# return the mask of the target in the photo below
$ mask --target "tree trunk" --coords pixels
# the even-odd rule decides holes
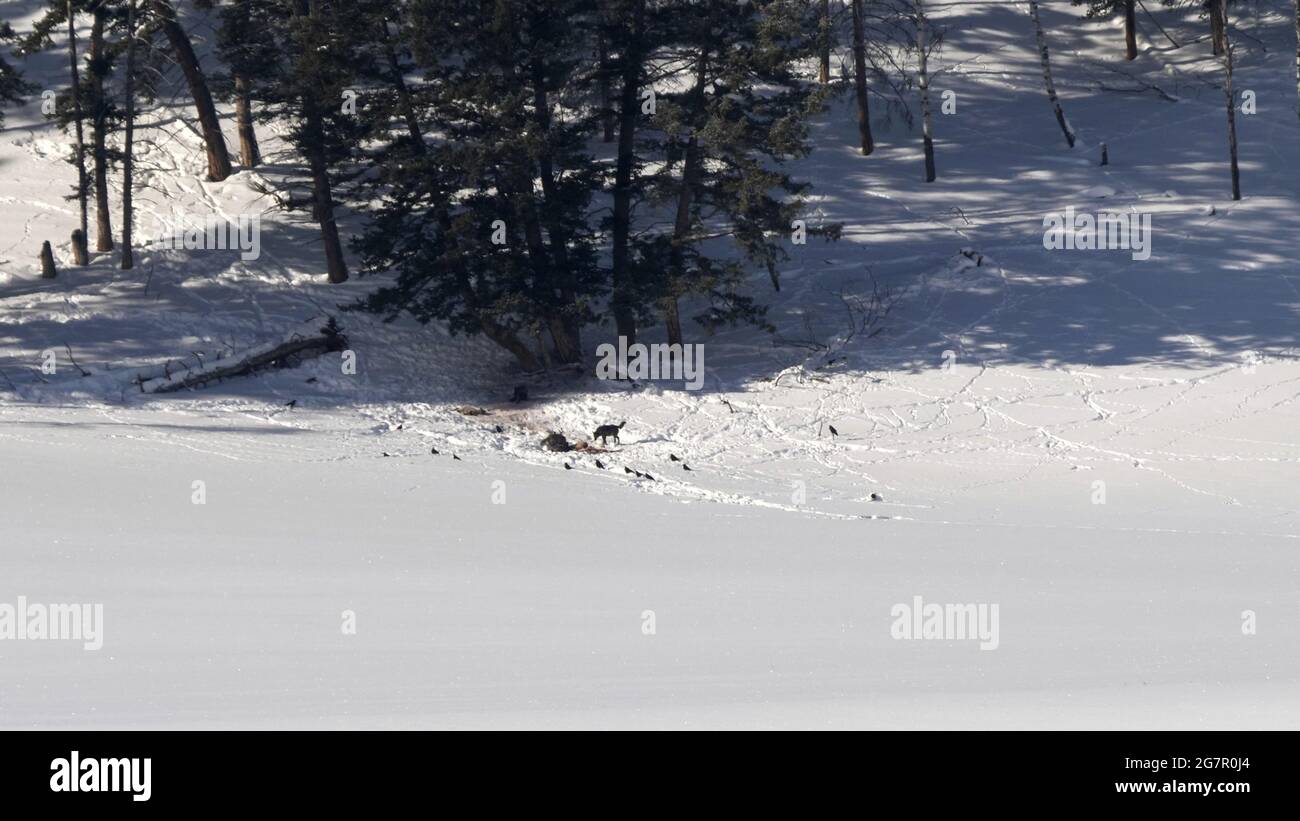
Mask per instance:
[[[919,80],[921,102],[925,167],[925,182],[933,182],[936,178],[935,161],[932,134],[932,129],[928,74],[928,23],[926,19],[922,0],[916,0],[918,27]]]
[[[498,323],[483,307],[459,253],[456,253],[450,263],[459,292],[468,312],[477,319],[485,336],[496,344],[512,354],[525,371],[537,371],[542,369],[542,364],[532,350],[528,348],[513,330]],[[454,234],[452,220],[444,205],[435,215],[444,237]]]
[[[133,239],[133,142],[134,138],[136,33],[135,26],[136,0],[128,0],[127,13],[127,51],[125,93],[125,128],[123,152],[123,227],[121,269],[126,270],[134,268]]]
[[[605,15],[598,11],[597,68],[603,142],[608,143],[614,142],[616,135],[616,120],[612,97],[612,70],[609,58]]]
[[[830,81],[830,64],[832,37],[832,22],[830,10],[830,0],[821,0],[819,24],[819,82],[827,85]]]
[[[323,150],[317,148],[307,150],[312,181],[314,202],[323,240],[329,282],[336,284],[347,281],[349,277],[334,213],[334,203]],[[320,136],[323,131],[319,113],[313,109],[307,116],[307,132]]]
[[[81,102],[81,92],[76,44],[74,0],[68,0],[67,5],[68,31],[68,41],[76,142],[75,154],[78,176],[78,198],[80,213],[80,230],[83,237],[88,234],[88,202],[89,182],[85,164],[84,117]],[[86,265],[85,252],[74,247],[74,260],[76,265]]]
[[[57,274],[53,257],[51,243],[47,240],[43,242],[40,254],[41,274],[41,279],[55,279]]]
[[[694,134],[689,139],[684,153],[682,183],[679,191],[670,259],[670,280],[667,285],[668,291],[660,301],[660,309],[664,319],[669,345],[679,345],[684,343],[678,302],[679,292],[686,276],[685,265],[685,246],[691,225],[691,213],[699,161],[698,141]]]
[[[639,110],[639,89],[643,56],[642,52],[645,23],[646,0],[634,0],[630,35],[623,50],[618,142],[613,204],[612,231],[612,304],[618,336],[625,337],[628,345],[634,344],[636,337],[635,299],[630,242],[632,183],[636,127]]]
[[[1126,52],[1126,60],[1132,61],[1137,58],[1136,22],[1136,0],[1125,0],[1124,10]]]
[[[1046,91],[1055,113],[1056,118],[1066,138],[1068,145],[1073,149],[1075,142],[1075,137],[1066,119],[1054,86],[1051,71],[1048,46],[1041,23],[1036,0],[1029,0],[1029,9],[1034,24],[1041,65]]]
[[[104,73],[106,69],[104,50],[104,30],[108,13],[101,4],[94,12],[91,35],[90,63],[91,67],[92,141],[96,211],[96,250],[100,252],[112,251],[113,245],[108,187],[107,152],[108,104],[104,92]]]
[[[551,135],[552,117],[542,55],[535,52],[530,61],[530,79],[533,89],[533,116],[543,147],[538,156],[538,168],[543,196],[542,213],[550,243],[552,264],[549,271],[559,292],[560,304],[559,315],[551,318],[549,324],[557,355],[562,363],[580,363],[582,356],[581,327],[576,288],[568,256],[568,232],[559,217],[560,209],[547,206],[559,198],[554,170]],[[540,26],[543,22],[534,15],[533,25]]]
[[[1208,0],[1208,15],[1210,19],[1212,39],[1213,56],[1223,56],[1226,42],[1225,17],[1225,3],[1221,0]]]
[[[88,247],[85,233],[80,229],[74,229],[71,234],[71,243],[74,261],[74,264],[78,266],[85,266],[88,262]]]
[[[858,126],[861,139],[861,152],[865,156],[874,152],[874,142],[871,130],[866,75],[866,57],[863,12],[863,0],[852,0],[853,45],[855,69],[855,90],[858,113]]]
[[[314,89],[306,89],[301,100],[303,115],[303,149],[307,159],[313,188],[313,214],[321,229],[329,283],[336,284],[347,281],[349,276],[334,213],[334,205],[324,145],[325,137],[324,121],[320,109],[321,102]],[[305,18],[314,17],[314,4],[307,0],[296,0],[296,15]]]
[[[198,114],[206,148],[209,179],[213,181],[225,180],[232,172],[232,166],[208,85],[187,34],[177,21],[175,11],[166,0],[152,0],[153,7],[160,21],[161,27],[186,78]]]
[[[1240,178],[1238,160],[1238,149],[1235,122],[1235,113],[1236,103],[1233,88],[1233,64],[1231,44],[1227,36],[1228,18],[1226,3],[1221,3],[1221,19],[1224,36],[1223,60],[1225,69],[1225,84],[1224,88],[1226,97],[1232,195],[1234,201],[1241,201]]]
[[[685,261],[685,248],[692,225],[691,217],[696,189],[699,183],[700,155],[697,135],[693,132],[684,147],[682,179],[678,197],[670,255],[670,268],[666,294],[660,299],[669,345],[683,345],[683,337],[678,302],[678,297],[686,278]],[[697,60],[695,82],[691,92],[690,114],[699,119],[705,116],[705,89],[707,80],[708,44],[701,47]]]
[[[402,114],[412,143],[413,150],[418,154],[425,153],[424,137],[409,88],[406,84],[398,56],[388,36],[387,21],[381,21],[381,37],[389,69],[390,81],[397,95]]]
[[[253,168],[261,164],[260,150],[253,123],[249,85],[247,79],[241,74],[234,74],[234,83],[236,120],[239,141],[241,165],[247,168]]]

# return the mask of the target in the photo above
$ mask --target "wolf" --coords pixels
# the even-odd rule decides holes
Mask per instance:
[[[608,444],[608,438],[612,437],[616,445],[619,444],[619,436],[621,429],[627,424],[625,419],[623,422],[617,425],[601,425],[595,430],[592,436],[593,440],[600,439],[603,444]]]

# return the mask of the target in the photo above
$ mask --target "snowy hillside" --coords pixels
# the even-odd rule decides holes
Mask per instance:
[[[944,44],[930,59],[938,180],[923,182],[920,131],[878,107],[875,155],[860,155],[852,95],[837,96],[812,123],[813,151],[790,169],[809,182],[816,220],[844,225],[841,239],[792,247],[776,293],[762,271],[750,283],[776,332],[745,326],[687,338],[704,346],[705,386],[597,380],[589,367],[528,374],[487,340],[344,308],[377,287],[372,277],[328,284],[311,215],[274,208],[284,168],[299,165],[274,123],[258,126],[267,166],[208,182],[202,141],[181,94],[141,113],[136,206],[141,242],[178,218],[259,216],[261,256],[142,247],[128,272],[107,252],[76,268],[68,235],[78,224],[68,134],[42,116],[40,89],[65,86],[63,54],[45,51],[18,62],[37,92],[4,113],[0,166],[0,601],[103,603],[103,649],[52,641],[0,641],[0,727],[25,727],[1020,727],[1300,728],[1300,432],[1300,142],[1291,5],[1263,3],[1239,13],[1234,87],[1255,92],[1257,113],[1236,115],[1244,199],[1231,200],[1221,73],[1194,12],[1155,11],[1177,48],[1142,16],[1137,60],[1122,60],[1123,30],[1059,0],[1040,5],[1061,102],[1079,141],[1068,149],[1046,96],[1026,4],[974,1],[931,4]],[[1044,218],[1067,210],[1151,214],[1151,254],[1045,249]],[[962,640],[898,641],[893,608],[916,601],[998,605],[997,649]],[[170,394],[150,389],[310,334],[330,315],[341,325],[348,349]],[[559,454],[540,447],[548,431],[593,443],[596,426],[627,421],[616,444]],[[31,28],[40,4],[11,0],[0,5],[15,31]],[[891,308],[878,325],[852,332],[874,287]],[[215,39],[211,14],[188,18],[199,44]],[[39,278],[42,241],[52,242],[58,278]],[[616,336],[608,325],[586,331],[592,346]],[[359,233],[365,216],[347,209],[342,229]]]

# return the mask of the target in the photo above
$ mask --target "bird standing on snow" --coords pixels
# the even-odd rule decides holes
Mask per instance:
[[[600,469],[605,469],[605,465],[598,459],[595,460],[595,465]]]
[[[571,470],[573,469],[572,465],[568,463],[564,463],[564,466],[563,466],[565,470]]]
[[[871,501],[876,502],[884,501],[883,496],[877,493],[872,492],[870,496]]]
[[[832,425],[828,425],[828,429],[832,435],[832,436],[836,437],[839,435],[837,429]]]
[[[686,471],[690,471],[692,470],[687,464],[683,463],[683,469]]]
[[[463,461],[457,455],[453,454],[453,460],[458,461]]]
[[[670,460],[674,462],[678,462],[681,461],[676,455],[672,454],[670,454]]]
[[[297,400],[295,399],[290,401],[286,403],[285,402],[285,406],[291,409],[296,408]]]
[[[432,447],[431,450],[431,454],[434,455],[439,455],[439,451],[435,448],[437,447]]]

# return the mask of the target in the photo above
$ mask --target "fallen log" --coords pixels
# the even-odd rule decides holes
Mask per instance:
[[[233,361],[225,360],[184,372],[142,381],[140,385],[142,392],[160,394],[203,387],[209,383],[233,377],[248,376],[263,370],[294,367],[307,359],[346,349],[348,343],[332,318],[318,332],[306,334],[299,332],[294,333],[281,342],[260,346],[242,354]]]

